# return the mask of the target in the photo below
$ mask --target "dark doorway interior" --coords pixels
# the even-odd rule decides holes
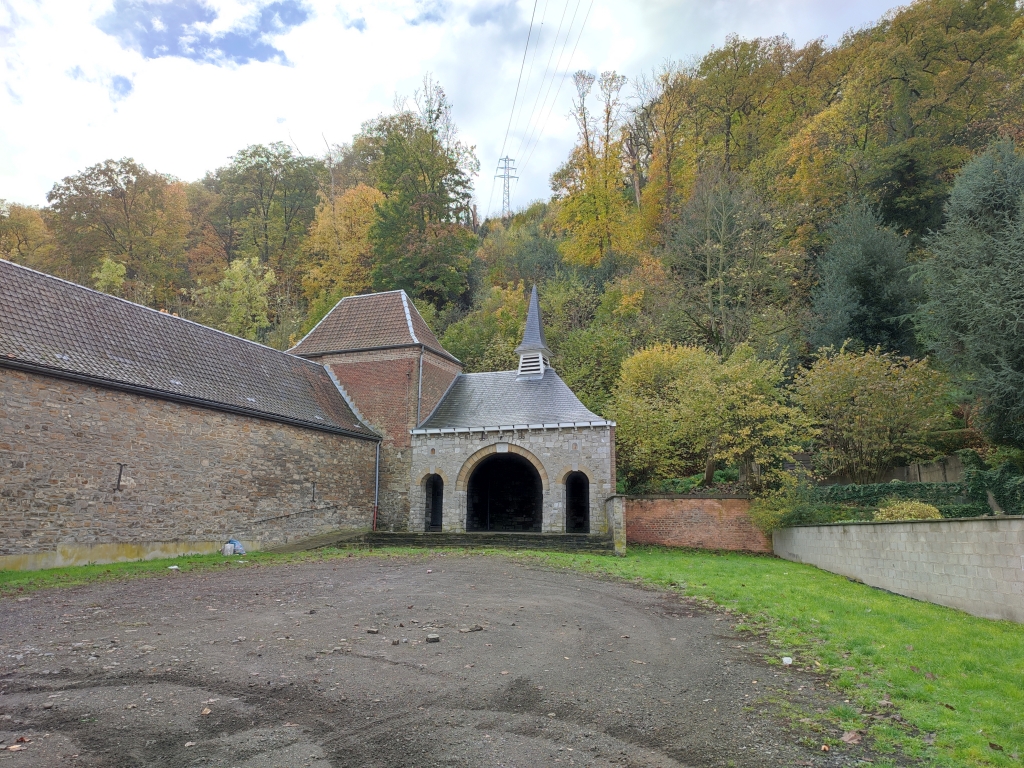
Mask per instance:
[[[570,533],[589,533],[590,512],[589,505],[589,479],[583,472],[572,472],[566,478],[565,484],[566,490],[566,531]]]
[[[435,474],[428,477],[425,484],[426,515],[428,531],[441,531],[443,520],[443,479]]]
[[[542,483],[538,472],[528,460],[515,454],[499,454],[488,457],[477,466],[470,478],[468,488],[467,531],[541,531],[542,515]]]

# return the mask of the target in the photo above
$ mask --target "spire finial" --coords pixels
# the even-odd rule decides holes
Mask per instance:
[[[534,285],[531,293],[522,343],[514,350],[520,357],[519,376],[542,376],[545,368],[550,367],[548,357],[551,353],[546,344],[540,310],[537,287]]]

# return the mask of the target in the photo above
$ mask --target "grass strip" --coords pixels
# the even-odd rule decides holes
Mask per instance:
[[[851,699],[851,705],[833,713],[848,729],[864,729],[874,738],[873,750],[898,749],[933,766],[1020,766],[1024,745],[1024,626],[1006,621],[994,621],[875,589],[813,567],[764,556],[632,546],[625,557],[615,558],[583,554],[531,553],[548,564],[586,572],[597,572],[674,589],[744,615],[749,629],[766,630],[777,655],[768,662],[780,663],[783,656],[793,657],[795,666],[831,674],[831,684]],[[911,728],[894,727],[891,720],[875,721],[869,714],[896,710]]]

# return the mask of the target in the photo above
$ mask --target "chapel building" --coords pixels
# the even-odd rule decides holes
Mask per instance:
[[[523,341],[516,350],[520,360],[518,370],[463,374],[461,363],[445,351],[403,291],[346,297],[290,352],[325,365],[363,418],[382,434],[382,489],[378,525],[395,530],[458,532],[492,531],[609,535],[605,501],[614,493],[614,424],[589,411],[552,368],[543,328],[536,287],[530,298]]]

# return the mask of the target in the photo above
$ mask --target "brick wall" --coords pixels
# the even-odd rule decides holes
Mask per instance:
[[[955,520],[846,524],[789,528],[774,532],[774,552],[785,559],[812,564],[825,570],[903,595],[959,609],[983,617],[1024,622],[1024,517],[1000,516]]]
[[[231,536],[265,547],[339,527],[368,528],[372,511],[376,443],[32,374],[0,368],[0,567],[31,567],[31,563],[56,561],[24,556],[101,547],[122,544],[135,546],[171,542],[220,542]],[[119,464],[124,464],[120,491],[116,490]],[[311,494],[316,481],[316,502]]]
[[[318,363],[327,365],[341,383],[364,418],[383,434],[378,522],[380,530],[405,530],[408,524],[410,504],[408,495],[411,466],[410,430],[417,425],[417,402],[420,384],[420,347],[409,347],[336,354],[315,358]],[[423,356],[423,401],[419,408],[420,416],[425,419],[461,369],[459,365],[425,350]]]
[[[669,546],[756,552],[771,552],[771,544],[761,531],[754,526],[748,515],[750,501],[744,498],[707,498],[683,496],[679,497],[631,497],[626,499],[625,510],[626,539],[629,544],[651,544]]]
[[[420,422],[425,421],[444,395],[455,378],[461,371],[461,366],[431,353],[426,351],[423,360],[423,375],[422,398],[420,409]]]

